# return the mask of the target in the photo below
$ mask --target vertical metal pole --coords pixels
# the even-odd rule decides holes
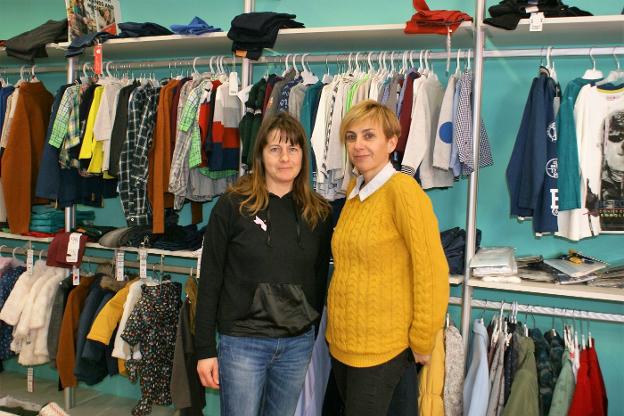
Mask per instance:
[[[250,85],[251,85],[253,76],[253,69],[251,61],[247,58],[243,58],[242,66],[241,71],[241,88],[245,88]],[[244,0],[244,13],[249,13],[255,11],[255,0]]]
[[[474,171],[469,177],[469,187],[466,223],[466,234],[465,269],[463,289],[462,316],[461,322],[463,339],[465,344],[465,351],[468,351],[468,346],[470,330],[472,290],[468,283],[471,276],[470,261],[474,255],[476,246],[478,181],[479,171],[479,158],[481,111],[483,68],[484,62],[483,55],[485,37],[484,36],[483,24],[485,5],[485,0],[476,0],[475,27],[474,74],[472,120],[472,131]]]
[[[71,205],[73,206],[65,208],[65,231],[68,232],[74,227],[75,223],[75,206]],[[75,406],[75,401],[74,388],[70,387],[64,388],[64,395],[65,409],[68,410]],[[70,84],[74,82],[74,78],[76,62],[77,58],[73,57],[68,59],[67,70],[67,83]]]

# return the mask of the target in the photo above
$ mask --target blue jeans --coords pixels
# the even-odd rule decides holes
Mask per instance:
[[[221,335],[218,352],[221,416],[290,416],[294,414],[310,360],[314,342],[314,326],[301,336],[282,338],[268,338],[242,337]]]

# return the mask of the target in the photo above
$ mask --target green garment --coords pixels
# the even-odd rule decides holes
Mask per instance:
[[[572,363],[568,357],[570,354],[567,348],[562,355],[562,368],[556,383],[553,394],[552,403],[550,409],[549,416],[567,416],[575,388],[575,380],[572,367]]]
[[[512,386],[511,393],[502,413],[503,416],[515,416],[519,415],[528,416],[539,416],[539,393],[537,379],[537,371],[534,353],[535,347],[533,340],[527,337],[519,336],[517,340],[518,367],[514,377]]]

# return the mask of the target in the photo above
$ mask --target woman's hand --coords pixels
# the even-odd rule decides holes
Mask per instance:
[[[419,364],[426,365],[428,364],[431,358],[431,355],[420,355],[422,354],[413,353],[415,362]]]
[[[198,359],[197,370],[202,386],[214,389],[219,389],[219,376],[218,361],[216,357],[199,360]]]

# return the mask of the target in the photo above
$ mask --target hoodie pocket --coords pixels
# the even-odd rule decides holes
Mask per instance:
[[[256,288],[253,299],[247,313],[243,319],[235,322],[234,327],[240,330],[260,331],[264,333],[274,332],[290,336],[299,335],[318,319],[319,315],[308,302],[301,286],[293,284],[281,284],[259,283]]]

